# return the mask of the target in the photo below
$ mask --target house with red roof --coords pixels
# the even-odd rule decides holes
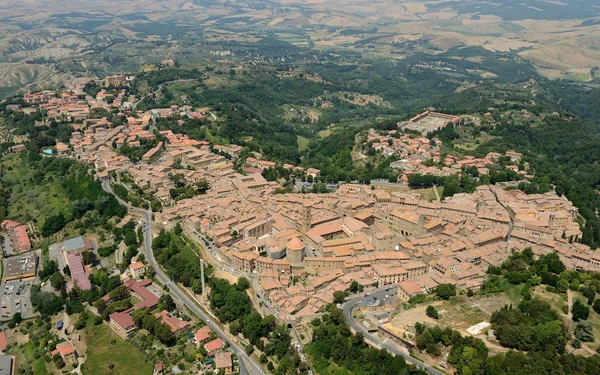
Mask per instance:
[[[148,279],[138,281],[130,280],[125,281],[124,284],[129,290],[131,294],[139,300],[141,300],[134,305],[135,309],[147,308],[151,309],[158,305],[159,297],[149,290],[147,287],[152,284],[152,280]]]
[[[109,315],[111,327],[118,335],[125,339],[131,336],[137,329],[137,328],[130,314],[133,309],[129,309],[122,312],[116,312]]]
[[[27,231],[27,226],[8,219],[3,221],[0,225],[2,231],[8,233],[11,239],[13,247],[16,252],[23,252],[28,251],[32,249],[32,245]]]
[[[221,338],[217,338],[205,344],[204,347],[207,353],[207,356],[210,357],[214,356],[218,351],[222,350],[225,346],[225,344]]]
[[[7,336],[5,331],[0,331],[0,354],[5,352],[7,348],[8,344]]]
[[[91,283],[88,276],[89,276],[85,266],[84,266],[82,253],[78,252],[67,253],[67,262],[71,275],[71,280],[67,284],[67,290],[70,291],[76,285],[82,290],[91,290]]]
[[[59,355],[63,359],[64,363],[68,365],[77,363],[78,354],[75,348],[71,342],[67,341],[68,342],[63,342],[58,344],[55,350],[51,352],[51,356]]]
[[[199,346],[209,339],[211,334],[212,334],[212,330],[208,326],[204,326],[198,330],[194,333],[194,340],[197,346]]]
[[[189,322],[183,320],[177,317],[172,316],[168,311],[164,310],[155,314],[155,317],[162,323],[167,325],[170,329],[173,334],[177,337],[181,335],[185,331],[189,325]]]
[[[233,365],[232,356],[230,352],[220,352],[215,354],[215,367],[218,373],[222,371],[226,375],[233,374]]]
[[[141,262],[135,262],[130,265],[130,272],[131,276],[135,279],[140,279],[146,271],[146,266]]]

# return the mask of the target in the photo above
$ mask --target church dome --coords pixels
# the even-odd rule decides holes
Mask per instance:
[[[288,242],[287,247],[288,250],[303,250],[305,246],[304,245],[302,241],[298,238],[293,238]]]

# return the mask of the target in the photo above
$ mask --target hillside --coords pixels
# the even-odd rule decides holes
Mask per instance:
[[[534,64],[539,73],[550,78],[566,78],[576,81],[590,83],[597,81],[595,66],[599,56],[597,51],[600,32],[599,10],[591,0],[580,1],[569,4],[538,0],[516,1],[477,0],[466,3],[436,0],[424,3],[407,0],[391,3],[384,1],[358,1],[333,4],[300,0],[273,3],[246,1],[216,2],[172,0],[159,3],[144,1],[129,2],[107,1],[100,7],[96,2],[52,1],[41,3],[33,1],[10,1],[0,4],[0,13],[5,16],[0,21],[0,63],[12,63],[16,65],[1,66],[0,95],[4,96],[31,84],[26,90],[42,87],[55,87],[75,77],[90,78],[122,71],[137,71],[143,66],[171,58],[192,65],[200,60],[217,60],[226,56],[240,61],[273,62],[297,62],[297,52],[348,54],[354,58],[405,58],[419,53],[438,54],[457,48],[478,46],[490,51],[506,52],[513,51]],[[483,69],[479,74],[484,78],[492,76]],[[63,11],[78,8],[77,12]]]

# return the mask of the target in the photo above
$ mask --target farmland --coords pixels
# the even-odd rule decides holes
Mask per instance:
[[[460,2],[431,1],[426,3],[404,0],[392,4],[385,1],[367,2],[363,0],[331,4],[301,0],[288,1],[282,7],[267,3],[260,6],[240,1],[226,3],[172,0],[157,5],[147,0],[131,3],[108,0],[100,13],[95,3],[76,4],[80,12],[67,14],[62,10],[75,0],[46,2],[42,13],[37,2],[11,0],[0,5],[0,10],[10,21],[0,21],[0,95],[5,96],[23,88],[33,90],[123,71],[134,72],[149,66],[159,66],[161,60],[175,57],[177,61],[186,64],[229,58],[265,62],[289,62],[299,59],[298,53],[314,51],[301,58],[318,59],[319,52],[351,52],[353,56],[401,59],[419,52],[438,54],[456,48],[479,46],[489,51],[514,52],[533,63],[540,73],[551,78],[566,78],[581,82],[591,81],[594,76],[578,71],[596,65],[599,58],[600,22],[596,22],[599,13],[590,0],[567,5],[562,3],[535,0],[502,2],[497,0],[478,0],[465,5]],[[484,78],[494,78],[493,73],[482,72]]]

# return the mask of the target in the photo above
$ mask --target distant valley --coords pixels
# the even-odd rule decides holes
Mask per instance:
[[[561,78],[592,85],[598,80],[596,64],[600,59],[600,6],[589,0],[432,1],[344,1],[338,2],[294,0],[288,1],[197,1],[172,0],[159,2],[145,1],[19,1],[11,0],[0,6],[0,96],[6,96],[20,90],[28,91],[67,84],[76,78],[87,79],[124,71],[135,72],[169,58],[191,64],[201,61],[217,61],[224,58],[260,62],[293,62],[307,58],[315,60],[318,53],[348,54],[346,58],[383,58],[402,59],[417,53],[434,55],[461,48],[479,46],[491,51],[511,52],[534,64],[539,73],[550,78]]]

